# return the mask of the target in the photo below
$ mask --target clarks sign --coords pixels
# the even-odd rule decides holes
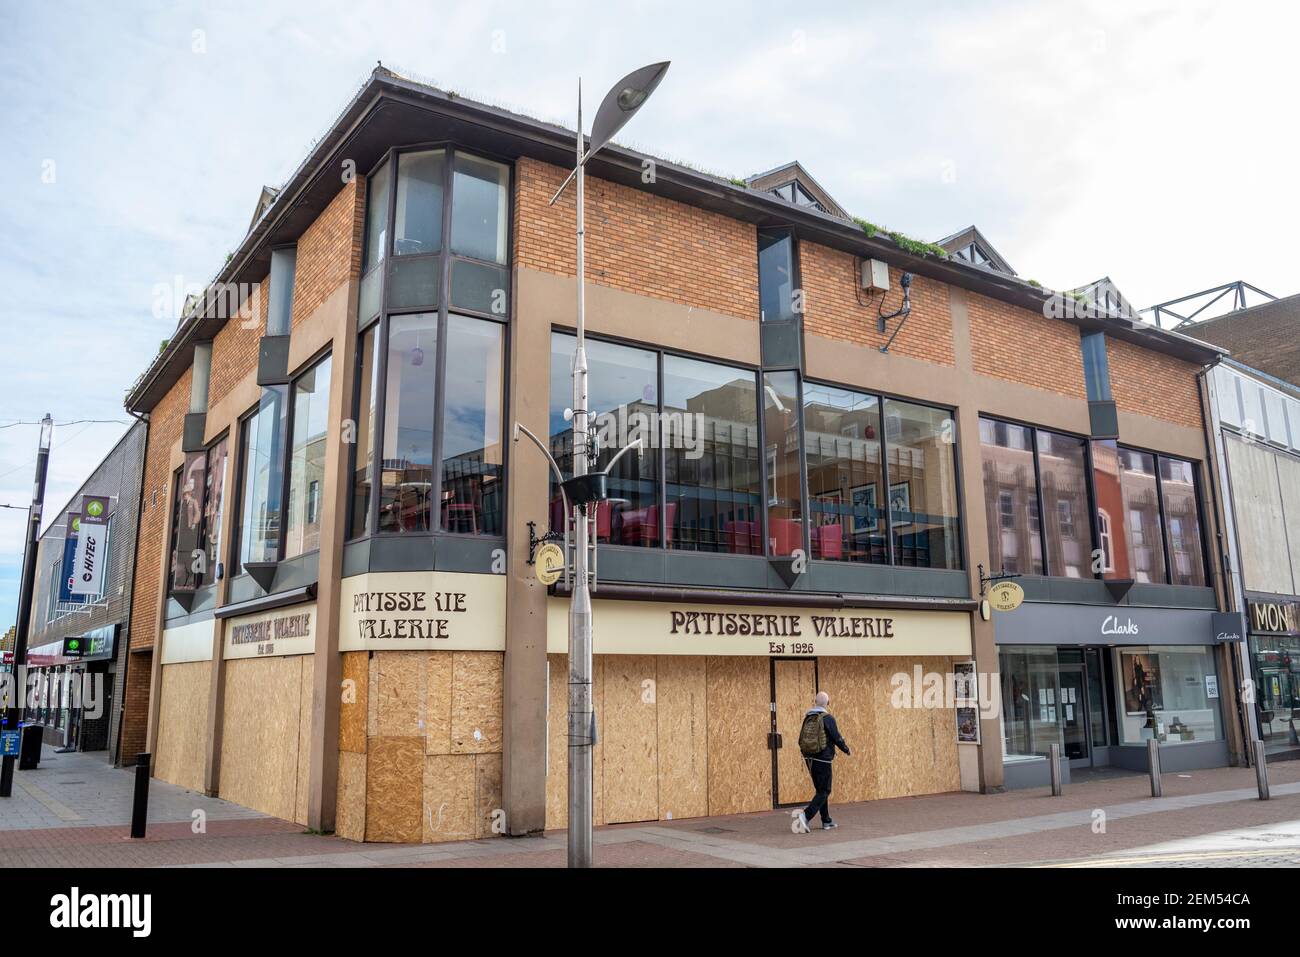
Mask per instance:
[[[594,605],[595,626],[594,651],[601,654],[712,655],[778,656],[969,655],[971,627],[969,612],[868,609],[835,612],[785,607],[708,605],[685,607],[647,601],[597,600]],[[568,599],[553,597],[548,600],[548,652],[562,654],[567,651]]]
[[[1140,634],[1139,626],[1129,618],[1121,619],[1115,615],[1108,615],[1103,619],[1101,630],[1102,636],[1114,636],[1135,637]]]

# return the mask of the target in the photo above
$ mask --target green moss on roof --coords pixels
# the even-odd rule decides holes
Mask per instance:
[[[947,258],[947,251],[935,244],[914,239],[898,231],[892,231],[859,217],[852,217],[853,222],[870,238],[882,234],[890,239],[902,250],[917,256],[933,255],[939,258]]]

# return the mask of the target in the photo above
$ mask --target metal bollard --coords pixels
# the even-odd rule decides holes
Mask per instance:
[[[1269,800],[1270,796],[1265,748],[1263,740],[1255,740],[1254,745],[1255,766],[1259,796],[1259,800]]]
[[[1151,738],[1148,742],[1148,757],[1152,798],[1158,798],[1162,796],[1162,787],[1160,763],[1159,741]]]
[[[1060,743],[1052,743],[1049,747],[1049,767],[1052,796],[1062,796],[1062,781],[1060,761]]]
[[[146,834],[146,829],[148,806],[148,792],[150,777],[150,767],[151,755],[147,753],[138,753],[135,771],[135,782],[130,836],[134,839],[143,839]]]

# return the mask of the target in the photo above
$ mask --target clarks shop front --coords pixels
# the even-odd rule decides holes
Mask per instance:
[[[971,612],[890,607],[836,608],[696,603],[685,589],[674,600],[625,600],[596,596],[593,676],[598,735],[594,759],[595,823],[662,820],[758,811],[804,803],[812,797],[809,776],[796,744],[801,720],[817,691],[824,690],[853,755],[836,762],[835,800],[851,801],[958,790],[962,784],[962,748],[957,742],[957,708],[942,698],[921,700],[925,675],[935,687],[971,654]],[[565,826],[568,599],[558,595],[548,598],[547,646],[549,662],[547,828]]]
[[[1141,771],[1147,767],[1147,741],[1160,741],[1162,769],[1167,772],[1228,765],[1222,705],[1224,682],[1218,672],[1213,611],[1204,610],[1027,602],[1013,612],[997,615],[996,628],[1002,688],[1004,773],[1007,787],[1041,786],[1049,782],[1046,756],[1052,743],[1059,744],[1065,781],[1072,770],[1109,765]]]

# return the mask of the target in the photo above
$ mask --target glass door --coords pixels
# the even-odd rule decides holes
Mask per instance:
[[[1089,724],[1087,714],[1087,682],[1082,649],[1060,648],[1058,652],[1059,682],[1059,693],[1058,716],[1062,733],[1063,753],[1071,761],[1071,765],[1090,765],[1091,761]]]

